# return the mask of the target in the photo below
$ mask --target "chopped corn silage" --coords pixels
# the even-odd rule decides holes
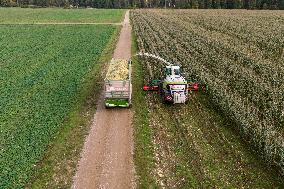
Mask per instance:
[[[109,66],[108,71],[106,75],[106,80],[124,80],[128,79],[128,71],[129,73],[128,61],[126,60],[121,59],[115,60],[114,59],[110,62]]]

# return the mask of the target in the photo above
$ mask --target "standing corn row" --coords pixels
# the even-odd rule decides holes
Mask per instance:
[[[283,50],[284,38],[283,26],[284,14],[280,11],[273,14],[268,12],[261,15],[252,11],[241,12],[234,12],[213,10],[201,11],[186,10],[166,12],[162,10],[141,10],[132,12],[132,17],[134,24],[134,30],[137,36],[140,50],[158,55],[170,61],[182,64],[188,76],[193,76],[197,79],[209,85],[210,91],[209,90],[210,97],[215,104],[233,120],[237,123],[239,129],[264,155],[267,160],[279,166],[284,173],[284,140],[283,136],[284,116],[284,68],[283,64],[284,60]]]

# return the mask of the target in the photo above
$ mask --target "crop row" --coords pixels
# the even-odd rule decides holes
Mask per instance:
[[[188,78],[195,79],[208,84],[211,100],[227,115],[236,122],[242,132],[265,156],[267,160],[278,165],[283,169],[284,167],[284,140],[283,136],[284,116],[284,99],[283,95],[284,89],[284,70],[283,66],[284,58],[283,52],[284,36],[282,25],[283,24],[284,16],[282,12],[266,12],[263,17],[258,16],[257,12],[250,11],[243,16],[242,12],[234,11],[233,14],[226,11],[189,11],[187,10],[166,12],[162,10],[140,10],[132,12],[132,20],[134,23],[134,30],[137,36],[140,50],[155,54],[175,63],[180,63],[186,72]]]
[[[0,188],[19,188],[23,186],[29,177],[35,165],[43,156],[47,146],[59,130],[68,114],[76,104],[80,90],[86,76],[94,67],[96,62],[114,31],[116,27],[108,26],[29,26],[24,26],[15,25],[11,26],[1,26],[0,31],[0,106],[0,168],[1,172],[0,177]]]

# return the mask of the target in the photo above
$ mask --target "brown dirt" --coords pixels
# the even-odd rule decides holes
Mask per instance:
[[[129,11],[127,11],[125,15],[125,20],[124,18],[123,26],[121,31],[119,40],[113,56],[116,59],[130,59],[131,57],[131,26],[129,20]]]
[[[131,126],[132,115],[130,109],[105,109],[103,98],[103,93],[98,102],[97,109],[90,132],[86,139],[81,159],[78,166],[77,172],[74,178],[73,189],[85,188],[89,189],[94,188],[117,188],[115,189],[135,188],[135,174],[133,160],[133,151],[132,124]],[[119,40],[113,56],[114,58],[129,59],[131,56],[131,27],[129,23],[129,11],[127,11],[125,17]]]

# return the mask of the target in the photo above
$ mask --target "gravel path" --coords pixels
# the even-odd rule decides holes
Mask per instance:
[[[111,188],[122,189],[135,188],[135,173],[133,161],[133,151],[132,124],[131,126],[132,115],[130,109],[104,109],[103,93],[98,102],[97,111],[89,134],[86,139],[81,159],[79,163],[72,188],[77,189],[106,188]],[[131,56],[131,27],[129,23],[129,11],[127,11],[125,17],[119,40],[113,56],[115,58],[129,59]]]

